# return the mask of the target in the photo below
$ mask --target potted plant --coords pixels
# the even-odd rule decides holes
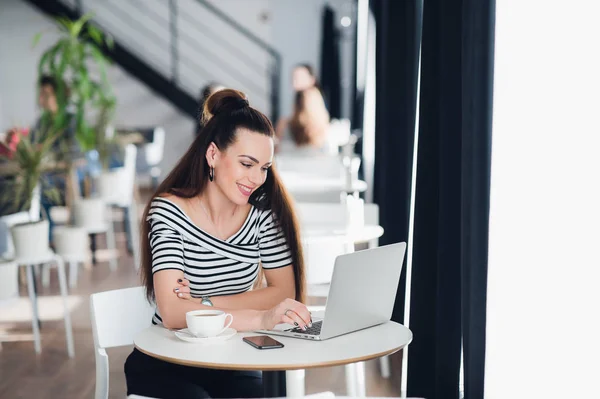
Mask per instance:
[[[39,220],[41,195],[45,196],[50,202],[58,202],[60,198],[60,192],[47,181],[49,172],[61,172],[61,165],[57,163],[52,152],[52,147],[58,135],[50,128],[45,129],[46,124],[42,123],[35,132],[24,132],[11,141],[15,143],[14,151],[0,156],[0,216],[2,224],[0,233],[1,255],[11,247],[9,237],[12,237],[12,242],[17,249],[27,247],[28,243],[33,243],[42,251],[46,251],[49,247],[48,220]],[[8,292],[18,292],[16,275],[17,264],[8,264],[3,266],[0,271],[2,290]]]
[[[57,83],[57,94],[58,112],[52,117],[54,129],[58,132],[64,131],[71,126],[75,131],[75,137],[82,151],[97,151],[102,164],[107,170],[109,160],[111,143],[107,140],[105,132],[111,121],[116,103],[107,74],[106,65],[110,62],[101,49],[102,47],[113,48],[112,40],[89,21],[93,15],[88,13],[75,22],[63,17],[57,19],[60,33],[58,40],[44,52],[39,62],[38,71],[40,76],[47,75],[53,76]],[[39,42],[41,34],[37,34],[34,40],[34,46]],[[98,76],[94,76],[92,70],[98,70]],[[95,118],[95,122],[90,121]]]
[[[0,184],[2,188],[0,195],[0,217],[21,212],[28,212],[34,204],[34,196],[43,195],[52,202],[60,202],[60,192],[47,180],[50,172],[59,173],[65,171],[67,165],[58,158],[52,148],[60,133],[50,126],[51,122],[43,119],[39,128],[26,135],[20,135],[14,153],[7,155],[0,156]]]

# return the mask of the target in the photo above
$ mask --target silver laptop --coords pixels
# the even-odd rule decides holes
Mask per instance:
[[[256,332],[313,340],[324,340],[384,323],[390,320],[392,313],[407,244],[403,242],[338,256],[335,262],[325,313],[322,320],[313,318],[312,326],[306,331],[288,324],[279,324],[272,330],[260,330]]]

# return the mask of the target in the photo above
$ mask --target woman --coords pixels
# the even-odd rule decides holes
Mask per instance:
[[[206,102],[203,115],[207,121],[201,133],[170,174],[159,187],[144,213],[142,248],[142,274],[148,297],[156,301],[157,307],[153,322],[170,329],[186,328],[185,313],[199,309],[222,309],[233,315],[232,327],[240,331],[269,329],[282,322],[293,324],[305,328],[311,324],[310,314],[302,302],[304,298],[304,268],[297,224],[289,198],[272,166],[274,130],[268,118],[250,106],[242,93],[227,88],[210,96]],[[161,361],[134,350],[125,363],[128,393],[154,397],[263,397],[261,373],[257,372],[214,370],[180,366]],[[267,287],[251,290],[261,268],[266,279]]]
[[[321,94],[317,88],[311,88],[297,93],[294,113],[289,123],[289,129],[294,143],[299,147],[305,146],[316,149],[320,149],[325,146],[327,139],[327,132],[329,128],[329,115],[322,98]]]

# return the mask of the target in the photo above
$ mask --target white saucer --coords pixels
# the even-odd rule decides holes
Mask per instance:
[[[187,342],[196,343],[210,344],[225,341],[234,336],[238,331],[232,328],[228,328],[218,335],[213,337],[195,337],[186,328],[184,329],[175,331],[175,336],[180,339]]]

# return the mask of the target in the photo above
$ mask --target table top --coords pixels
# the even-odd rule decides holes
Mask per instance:
[[[191,366],[233,370],[261,370],[266,371],[304,369],[340,365],[369,360],[394,353],[408,345],[412,340],[412,332],[401,324],[391,321],[380,325],[323,341],[313,341],[272,335],[272,337],[284,344],[284,348],[265,350],[259,350],[242,341],[242,337],[262,334],[251,332],[239,333],[228,340],[213,344],[201,344],[184,342],[177,338],[173,332],[161,326],[151,326],[139,333],[134,340],[135,348],[150,356],[172,363]]]
[[[379,238],[383,235],[384,231],[383,227],[376,225],[365,225],[361,227],[348,229],[343,226],[331,226],[325,225],[321,226],[312,224],[302,228],[302,232],[301,235],[303,242],[317,242],[331,239],[335,239],[345,237],[348,241],[356,244],[367,242],[371,240]]]

